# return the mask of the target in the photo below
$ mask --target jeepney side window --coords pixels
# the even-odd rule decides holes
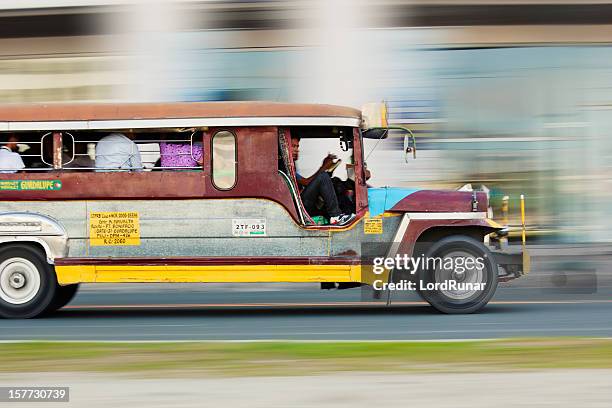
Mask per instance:
[[[74,138],[70,133],[64,132],[64,148],[62,154],[63,171],[88,171],[105,172],[128,171],[202,171],[202,163],[204,151],[202,144],[202,133],[191,129],[172,130],[138,131],[131,134],[126,138],[129,133],[125,130],[116,130],[83,132],[75,133]],[[105,151],[99,148],[100,142],[106,140]],[[133,167],[132,160],[136,163],[138,167]],[[47,139],[47,145],[51,146]],[[52,159],[46,161],[51,163]]]
[[[214,186],[220,190],[230,190],[236,185],[237,165],[237,159],[236,136],[231,132],[223,130],[214,134],[212,138],[212,152],[211,156],[212,164],[212,181]]]

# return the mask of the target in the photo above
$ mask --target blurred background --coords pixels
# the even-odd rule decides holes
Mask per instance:
[[[2,103],[66,102],[259,100],[340,104],[358,107],[367,102],[386,100],[390,106],[391,122],[412,127],[418,140],[418,158],[405,163],[401,138],[394,136],[378,145],[367,161],[373,173],[372,184],[456,189],[465,183],[490,188],[494,214],[500,219],[501,196],[510,196],[510,222],[517,223],[519,195],[525,193],[531,242],[604,244],[612,241],[612,114],[612,5],[604,2],[557,1],[313,0],[228,1],[4,0],[0,4],[0,99]]]
[[[83,285],[74,301],[54,317],[26,321],[0,321],[0,385],[70,385],[74,406],[203,406],[203,401],[229,407],[345,406],[358,407],[400,401],[435,407],[610,406],[612,339],[612,99],[612,1],[537,0],[0,0],[0,104],[75,102],[232,101],[253,100],[340,104],[358,108],[369,102],[388,101],[391,123],[409,126],[417,137],[417,160],[405,159],[401,135],[379,142],[368,140],[365,151],[373,185],[455,189],[467,184],[489,188],[494,218],[504,223],[501,198],[509,196],[509,223],[519,225],[519,194],[526,196],[529,249],[534,259],[531,275],[501,286],[486,312],[467,316],[437,315],[418,301],[417,295],[391,309],[362,303],[361,290],[319,291],[319,284],[161,284]],[[300,165],[317,167],[329,146],[309,145],[302,141]],[[515,338],[519,340],[469,343],[465,340]],[[366,340],[399,341],[408,343],[355,343]],[[21,345],[20,340],[43,340]]]

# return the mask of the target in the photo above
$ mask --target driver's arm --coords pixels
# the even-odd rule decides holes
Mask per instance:
[[[326,171],[333,166],[335,160],[337,160],[337,156],[333,154],[328,154],[324,159],[320,167],[314,174],[307,178],[303,177],[298,178],[297,181],[300,186],[305,186],[309,185],[312,180],[322,172]]]

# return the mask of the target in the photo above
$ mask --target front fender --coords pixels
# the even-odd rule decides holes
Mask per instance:
[[[55,259],[68,256],[69,246],[69,242],[67,233],[65,229],[57,220],[42,214],[23,212],[12,212],[10,213],[0,213],[0,244],[24,242],[31,242],[40,245],[44,250],[48,263],[53,264]]]

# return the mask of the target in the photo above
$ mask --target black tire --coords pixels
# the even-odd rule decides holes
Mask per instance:
[[[79,284],[72,284],[64,286],[57,285],[55,296],[52,302],[45,312],[45,314],[51,314],[55,312],[68,304],[75,296],[79,288]]]
[[[454,258],[450,254],[468,254],[464,257],[482,258],[483,268],[473,269],[464,275],[466,277],[470,274],[470,282],[479,282],[484,283],[484,289],[471,292],[452,291],[438,289],[430,290],[418,290],[421,297],[437,310],[447,314],[464,314],[477,312],[486,306],[495,293],[498,282],[498,267],[493,256],[487,247],[481,242],[467,236],[456,235],[445,238],[431,245],[425,253],[426,258]],[[423,286],[444,282],[449,280],[442,268],[436,270],[432,269],[420,269],[418,277],[421,282],[416,282],[420,289],[422,281]],[[441,282],[436,282],[437,278]]]
[[[57,288],[57,280],[52,266],[47,263],[45,255],[39,250],[31,246],[23,244],[13,244],[0,247],[0,318],[32,318],[43,314],[53,302]],[[26,279],[27,284],[12,294],[7,292],[6,280],[8,276],[13,276],[20,271],[19,264],[28,266],[28,273],[32,274],[33,279]],[[26,291],[28,285],[37,279],[39,284],[30,292]],[[20,299],[21,293],[31,293],[31,296]],[[5,278],[4,289],[1,280]],[[19,292],[22,288],[25,292]]]

